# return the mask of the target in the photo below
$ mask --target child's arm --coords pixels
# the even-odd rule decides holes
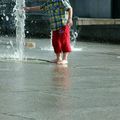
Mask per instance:
[[[68,9],[68,20],[67,24],[71,27],[73,24],[72,18],[73,16],[73,11],[72,7]]]
[[[42,10],[42,7],[40,6],[35,6],[33,7],[26,7],[24,8],[26,12],[33,11],[38,11]]]

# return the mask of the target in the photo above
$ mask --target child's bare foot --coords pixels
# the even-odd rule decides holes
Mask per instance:
[[[55,59],[50,62],[55,63],[57,63],[63,61],[60,59],[61,60]]]
[[[68,64],[68,61],[66,60],[60,60],[62,61],[58,61],[57,64],[62,65]]]

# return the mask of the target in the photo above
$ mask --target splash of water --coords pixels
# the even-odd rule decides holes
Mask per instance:
[[[78,33],[73,29],[71,29],[70,34],[71,43],[72,47],[75,47],[78,35]]]
[[[25,12],[23,8],[25,7],[25,0],[16,0],[16,4],[13,10],[15,17],[16,32],[16,46],[17,44],[16,51],[18,52],[15,53],[17,56],[19,60],[23,60],[24,56],[24,52],[25,38],[25,34],[24,30],[25,24],[25,18],[26,20]]]

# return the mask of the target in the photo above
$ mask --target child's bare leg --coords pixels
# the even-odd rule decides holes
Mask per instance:
[[[65,52],[63,53],[63,57],[62,61],[58,62],[58,64],[67,64],[68,62],[68,58],[69,52]]]
[[[57,62],[61,61],[62,60],[61,53],[56,53],[56,58]]]
[[[70,53],[66,52],[64,53],[63,54],[63,60],[67,60],[66,61],[68,60],[68,56],[69,54]]]
[[[62,60],[61,53],[56,53],[56,59],[55,59],[50,62],[56,63],[60,62]]]

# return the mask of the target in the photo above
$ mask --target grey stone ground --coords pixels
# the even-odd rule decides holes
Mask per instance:
[[[73,51],[69,58],[69,63],[67,67],[59,65],[43,62],[39,63],[31,62],[26,63],[18,62],[0,62],[0,120],[120,120],[120,46],[118,45],[103,44],[95,43],[78,42],[75,47],[83,50],[81,51]],[[40,57],[38,58],[48,59],[52,60],[54,56],[53,51],[49,50],[31,49],[27,49],[29,55],[35,55]],[[43,46],[42,44],[43,40],[41,40],[40,45]]]

